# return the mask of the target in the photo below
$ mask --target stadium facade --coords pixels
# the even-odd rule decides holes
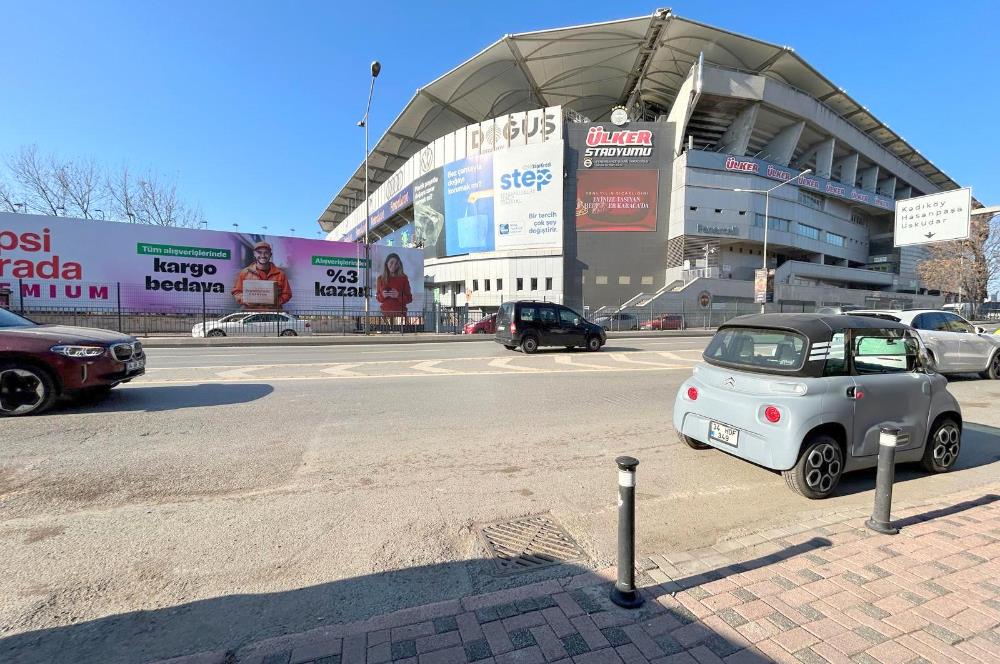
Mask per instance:
[[[922,249],[893,247],[894,200],[954,189],[959,186],[889,127],[791,50],[657,10],[652,16],[506,36],[418,92],[373,148],[370,160],[370,241],[424,248],[426,290],[444,306],[493,308],[506,298],[546,298],[593,311],[636,306],[667,312],[679,306],[724,307],[753,301],[755,271],[763,266],[765,210],[768,218],[767,266],[774,270],[774,310],[805,310],[826,304],[885,306],[938,306],[944,299],[924,287],[916,272]],[[330,239],[363,241],[365,226],[363,163],[318,219]]]

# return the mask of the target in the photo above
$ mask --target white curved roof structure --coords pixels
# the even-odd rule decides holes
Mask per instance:
[[[604,120],[614,105],[637,105],[650,119],[669,110],[681,82],[702,52],[707,63],[762,75],[792,86],[812,96],[943,190],[959,186],[871,113],[786,46],[775,45],[677,16],[666,10],[658,10],[649,16],[504,36],[472,58],[419,89],[372,150],[369,163],[371,192],[427,143],[461,127],[503,114],[558,105],[594,120]],[[364,200],[363,162],[319,217],[319,224],[328,232]]]

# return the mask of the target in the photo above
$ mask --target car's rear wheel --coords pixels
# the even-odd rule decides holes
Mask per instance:
[[[57,396],[56,384],[48,372],[35,366],[13,363],[0,364],[0,416],[6,417],[38,414],[51,407]]]
[[[822,435],[812,438],[807,442],[797,463],[793,468],[782,473],[789,487],[795,492],[809,499],[820,499],[828,497],[836,488],[842,476],[844,466],[842,449],[835,439],[827,435]]]
[[[1000,379],[1000,350],[996,350],[993,354],[988,365],[987,369],[979,374],[982,378],[987,379],[996,380]]]
[[[227,335],[221,330],[217,329],[213,329],[208,332],[206,336],[211,337],[223,337]]]
[[[589,352],[595,352],[601,350],[601,343],[600,339],[596,336],[588,336],[586,347]]]
[[[536,352],[538,348],[538,340],[534,336],[528,335],[523,338],[521,344],[521,348],[524,353],[528,354],[532,354]]]
[[[689,447],[696,450],[702,450],[711,449],[711,446],[700,442],[682,433],[678,432],[678,439]]]
[[[294,330],[290,329],[286,329],[282,331],[281,330],[280,336],[287,337],[292,337],[297,336],[297,332]]]
[[[948,472],[952,469],[960,453],[961,441],[961,428],[952,418],[944,418],[939,420],[929,436],[921,462],[922,467],[929,472],[936,473]]]
[[[508,349],[507,350],[513,351],[517,348],[516,347],[515,345],[504,344],[504,348]]]

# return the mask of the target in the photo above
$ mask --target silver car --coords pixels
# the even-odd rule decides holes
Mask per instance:
[[[983,378],[996,380],[1000,378],[1000,338],[987,334],[983,328],[974,326],[956,313],[940,310],[863,310],[851,312],[851,315],[873,316],[900,322],[910,326],[916,330],[927,350],[936,371],[946,374],[977,373]]]
[[[192,329],[192,337],[260,336],[269,337],[279,336],[288,337],[313,334],[310,322],[302,320],[291,314],[283,312],[237,312],[218,319],[196,324]]]
[[[954,466],[961,447],[962,417],[958,403],[947,389],[947,379],[928,368],[926,353],[913,329],[900,323],[872,317],[808,314],[766,314],[737,317],[718,329],[690,378],[681,385],[674,403],[673,424],[682,441],[694,449],[715,448],[783,474],[791,490],[815,500],[833,493],[844,472],[876,466],[881,425],[890,425],[901,429],[896,462],[920,462],[929,472],[946,472]]]

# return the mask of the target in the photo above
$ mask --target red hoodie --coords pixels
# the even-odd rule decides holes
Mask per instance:
[[[382,314],[406,314],[406,305],[413,301],[408,278],[404,275],[400,276],[390,276],[386,281],[381,274],[377,279],[376,298],[380,302]],[[396,290],[399,297],[388,297],[384,294],[386,290]]]

